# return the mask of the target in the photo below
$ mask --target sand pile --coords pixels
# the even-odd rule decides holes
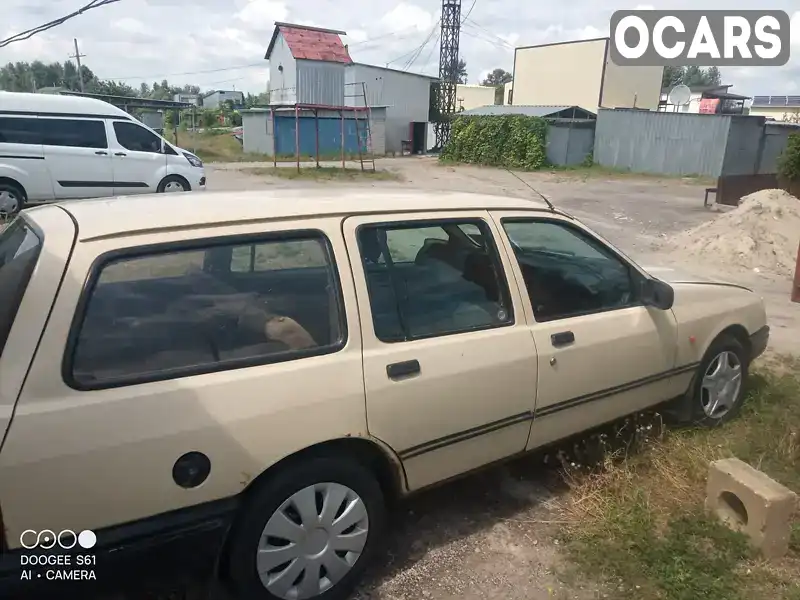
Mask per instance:
[[[794,273],[800,239],[800,200],[782,190],[770,189],[757,192],[743,198],[738,207],[722,214],[710,221],[679,234],[668,243],[674,252],[688,260],[695,259],[704,263],[723,265],[727,267],[737,266],[760,272],[768,272],[791,277]]]

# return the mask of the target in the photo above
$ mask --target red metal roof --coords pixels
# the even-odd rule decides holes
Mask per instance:
[[[350,64],[352,60],[346,48],[339,37],[340,32],[309,27],[278,24],[275,31],[267,53],[268,58],[279,32],[283,35],[294,58],[299,59],[323,61]]]

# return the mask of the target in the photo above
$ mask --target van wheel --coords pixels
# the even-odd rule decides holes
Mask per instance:
[[[341,459],[319,458],[284,470],[258,489],[247,503],[231,534],[227,559],[227,574],[234,590],[241,598],[271,600],[309,599],[342,600],[348,597],[356,585],[379,541],[386,512],[383,495],[376,479],[370,471],[357,463]]]
[[[25,202],[25,194],[21,187],[11,182],[0,182],[0,217],[7,218],[15,216],[24,206]]]
[[[158,193],[165,193],[186,192],[191,190],[189,183],[182,177],[174,175],[171,175],[164,178],[159,184],[157,190]]]

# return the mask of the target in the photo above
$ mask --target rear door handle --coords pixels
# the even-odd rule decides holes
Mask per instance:
[[[96,151],[95,154],[98,155],[107,155],[109,154],[105,151]]]
[[[117,152],[116,151],[115,156],[126,156],[126,153],[121,152]]]
[[[556,333],[551,335],[551,342],[554,347],[559,347],[568,345],[574,343],[575,339],[574,333],[570,331]]]
[[[416,360],[411,360],[407,361],[390,364],[386,368],[388,377],[391,379],[398,379],[409,376],[419,374],[421,371],[420,363]]]

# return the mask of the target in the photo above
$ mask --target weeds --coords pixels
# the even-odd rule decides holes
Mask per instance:
[[[354,181],[362,180],[373,181],[381,181],[401,180],[400,175],[391,171],[381,170],[365,170],[350,168],[343,169],[338,167],[315,167],[311,166],[298,168],[286,167],[255,168],[246,170],[249,174],[267,176],[279,177],[287,179]]]
[[[594,458],[587,466],[567,461],[567,480],[573,491],[564,509],[571,524],[565,533],[570,556],[586,571],[636,590],[636,598],[674,600],[737,600],[752,597],[800,600],[800,524],[794,523],[789,555],[781,561],[767,563],[759,559],[742,535],[734,533],[702,511],[708,465],[713,460],[736,456],[793,489],[800,490],[800,379],[796,359],[782,358],[779,362],[785,368],[756,371],[751,378],[747,402],[740,418],[720,428],[662,431],[657,418],[641,415],[625,426],[634,427],[626,443],[607,434],[600,434]]]

